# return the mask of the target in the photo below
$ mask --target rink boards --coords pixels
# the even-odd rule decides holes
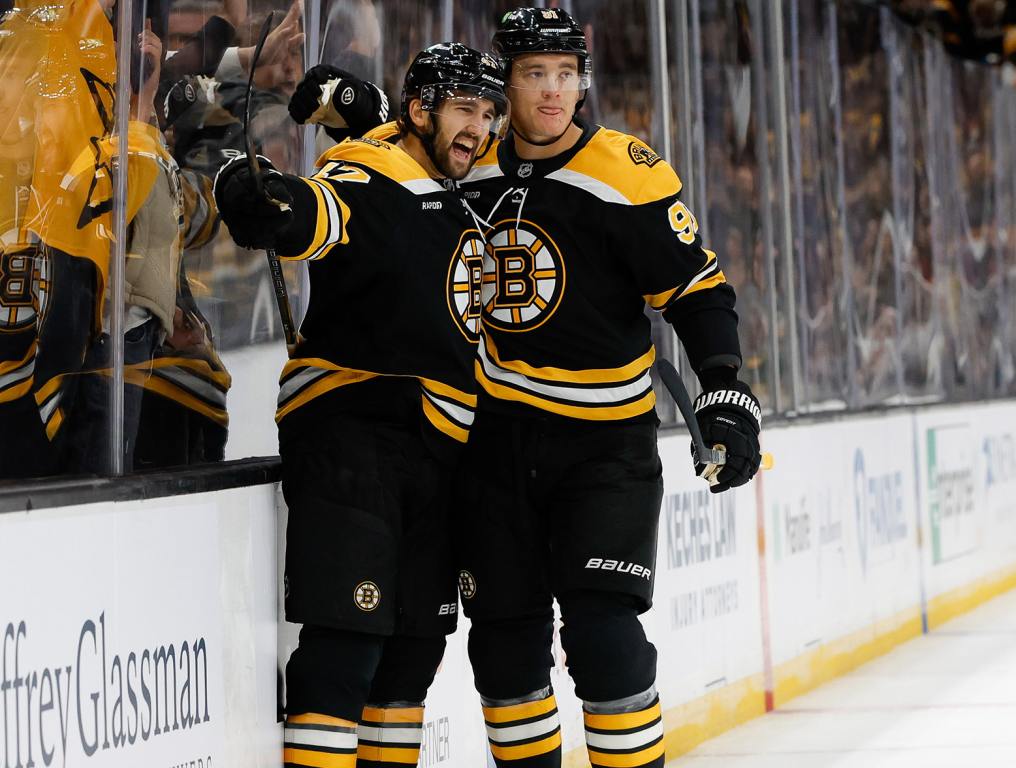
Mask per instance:
[[[776,456],[776,467],[744,489],[713,497],[690,472],[687,435],[671,433],[660,440],[666,482],[657,558],[655,606],[644,622],[659,651],[659,683],[670,754],[675,754],[828,680],[1016,584],[1016,403],[882,412],[766,429],[764,447]],[[277,625],[279,541],[285,514],[275,487],[264,485],[199,495],[0,514],[0,729],[5,765],[118,766],[278,766],[281,735],[275,712],[278,672],[295,640],[295,627]],[[484,729],[466,658],[465,625],[453,636],[427,705],[421,766],[475,768],[487,762]],[[559,643],[555,641],[553,680],[561,708],[567,766],[584,765],[580,706],[573,695]]]

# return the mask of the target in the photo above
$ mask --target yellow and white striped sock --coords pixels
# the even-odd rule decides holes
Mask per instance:
[[[497,766],[510,766],[514,768],[557,768],[561,761],[561,739],[559,718],[555,698],[548,687],[520,699],[503,702],[484,699],[483,713],[491,751]]]
[[[648,705],[632,711],[605,713],[603,704],[587,704],[584,710],[585,734],[589,757],[592,768],[663,768],[665,748],[661,709],[658,698],[654,696]],[[596,708],[598,712],[589,712],[588,708]]]
[[[414,766],[418,763],[421,745],[424,708],[418,704],[399,705],[391,704],[372,704],[364,707],[358,730],[359,739],[357,768],[385,768]]]
[[[284,732],[284,749],[283,760],[285,768],[356,768],[357,752],[357,724],[348,720],[315,713],[287,715]]]

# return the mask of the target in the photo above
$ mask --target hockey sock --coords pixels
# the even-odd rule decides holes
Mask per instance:
[[[663,768],[665,761],[662,716],[659,700],[654,687],[643,693],[613,702],[584,702],[585,733],[589,757],[592,768]]]
[[[364,707],[358,730],[359,739],[357,768],[385,768],[414,766],[418,763],[422,739],[423,704],[400,703],[370,704]]]
[[[561,764],[561,739],[559,718],[554,695],[549,686],[523,697],[511,700],[494,700],[483,698],[483,711],[490,748],[498,767],[509,766],[513,768],[558,768]]]
[[[285,726],[283,763],[285,768],[357,768],[357,724],[348,720],[314,713],[287,715]]]

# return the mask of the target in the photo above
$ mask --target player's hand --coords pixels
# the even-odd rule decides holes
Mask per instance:
[[[289,102],[289,112],[294,121],[301,124],[308,122],[335,129],[348,128],[352,135],[359,136],[387,121],[389,110],[388,98],[372,83],[364,81],[345,71],[328,65],[317,65],[308,70],[296,88]]]
[[[710,485],[711,492],[716,493],[748,483],[758,470],[761,462],[759,438],[761,422],[761,411],[759,403],[747,384],[736,380],[732,370],[728,378],[722,381],[710,382],[711,386],[695,399],[694,408],[705,445],[709,448],[722,445],[726,452],[726,461],[715,475],[716,482]],[[705,477],[711,466],[696,461],[695,470],[697,475]]]
[[[242,155],[231,160],[221,167],[214,180],[213,195],[220,214],[236,244],[249,249],[269,248],[273,245],[277,236],[289,226],[293,218],[292,205],[293,199],[282,174],[264,157],[258,156],[263,191],[259,191],[250,169],[246,155]]]

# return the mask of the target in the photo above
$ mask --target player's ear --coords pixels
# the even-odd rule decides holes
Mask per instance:
[[[417,129],[422,130],[428,126],[430,120],[429,113],[423,109],[421,99],[415,98],[410,101],[409,108],[409,118]]]

